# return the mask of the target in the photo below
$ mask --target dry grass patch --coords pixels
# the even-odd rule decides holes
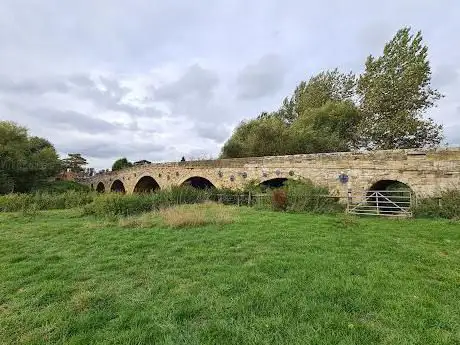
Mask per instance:
[[[123,227],[138,228],[146,228],[164,225],[175,228],[202,226],[212,224],[228,224],[233,222],[236,216],[236,208],[231,206],[226,206],[215,203],[208,202],[200,204],[189,204],[176,206],[162,209],[158,211],[145,213],[141,215],[126,217],[119,220],[119,225]]]
[[[236,208],[231,206],[227,206],[220,204],[207,202],[209,203],[188,205],[184,205],[163,209],[158,212],[165,225],[177,228],[186,227],[193,227],[211,224],[228,224],[234,221],[236,212]]]
[[[138,215],[123,217],[119,219],[119,224],[121,227],[134,228],[149,228],[157,226],[162,224],[161,220],[157,211],[152,212],[148,212]]]

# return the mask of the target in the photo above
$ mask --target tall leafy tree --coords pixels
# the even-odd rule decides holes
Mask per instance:
[[[328,102],[351,101],[355,98],[356,76],[352,73],[345,74],[341,72],[337,69],[324,71],[310,78],[308,82],[302,81],[296,88],[293,94],[290,98],[285,98],[282,105],[276,113],[288,123],[292,123],[304,112],[314,108],[319,108],[323,106]]]
[[[69,153],[67,158],[63,159],[62,161],[64,166],[66,170],[69,170],[75,173],[81,173],[85,171],[84,167],[88,164],[86,159],[79,153]]]
[[[289,152],[294,153],[312,153],[349,151],[354,147],[357,140],[356,133],[356,128],[361,119],[361,115],[355,104],[349,101],[328,101],[322,107],[306,109],[291,126],[290,131],[290,145]]]
[[[45,139],[37,137],[29,137],[27,129],[12,122],[0,121],[0,193],[6,193],[14,191],[19,192],[26,192],[39,185],[49,178],[54,176],[61,168],[61,163],[55,149],[51,143]]]
[[[289,135],[286,124],[278,117],[261,114],[262,116],[253,120],[241,123],[235,130],[232,136],[224,145],[222,149],[221,158],[227,158],[246,157],[255,156],[276,155],[285,154],[286,144],[289,139]]]
[[[125,158],[121,158],[115,161],[112,166],[112,171],[123,170],[121,169],[127,168],[133,166],[133,164],[127,160],[127,158],[123,157]]]
[[[224,146],[222,150],[222,157],[237,157],[307,153],[334,151],[349,151],[354,141],[355,128],[359,120],[359,112],[353,102],[355,94],[355,77],[352,73],[344,74],[335,69],[323,72],[313,77],[307,82],[301,82],[297,87],[290,98],[285,98],[279,110],[274,112],[262,112],[256,119],[241,123]]]
[[[428,49],[423,43],[423,38],[420,31],[415,34],[411,34],[411,29],[406,27],[398,31],[391,41],[386,44],[382,55],[378,57],[368,56],[365,66],[365,71],[358,80],[357,89],[361,102],[361,109],[365,117],[360,126],[361,146],[372,149],[391,149],[400,148],[431,147],[439,145],[442,140],[442,126],[437,124],[430,118],[424,118],[425,112],[435,104],[442,96],[437,90],[431,88],[431,71],[429,62],[427,57]]]

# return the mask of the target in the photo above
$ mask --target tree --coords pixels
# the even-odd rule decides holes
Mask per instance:
[[[0,171],[0,195],[10,193],[14,191],[14,187],[15,183],[14,179],[8,175],[5,171]]]
[[[289,151],[292,153],[310,153],[333,152],[340,152],[349,151],[354,147],[357,140],[355,128],[360,123],[361,115],[357,107],[351,101],[328,101],[322,107],[306,109],[291,126],[290,130],[291,134],[290,147]]]
[[[322,72],[313,77],[307,82],[301,82],[297,87],[290,98],[285,98],[279,110],[274,112],[262,112],[256,119],[241,123],[236,129],[229,140],[225,144],[222,149],[221,157],[226,158],[254,156],[341,151],[348,151],[353,147],[355,140],[355,128],[358,124],[360,119],[359,111],[353,102],[355,95],[355,77],[352,73],[344,74],[336,70]]]
[[[80,153],[69,153],[67,158],[63,159],[62,161],[65,168],[65,169],[75,173],[81,173],[85,171],[84,167],[88,164],[86,159],[82,157]]]
[[[296,88],[293,95],[289,99],[285,98],[282,105],[276,114],[288,123],[294,122],[296,118],[309,109],[319,108],[331,101],[337,102],[342,101],[352,101],[355,96],[356,78],[354,74],[350,72],[349,74],[342,73],[337,69],[324,71],[310,78],[308,82],[302,81]]]
[[[132,163],[127,160],[127,158],[120,158],[113,163],[112,167],[112,171],[114,171],[121,170],[125,168],[132,167],[133,165]]]
[[[398,31],[391,41],[385,45],[382,56],[375,58],[371,55],[366,59],[365,72],[359,77],[357,89],[361,102],[360,107],[365,116],[360,126],[360,146],[372,149],[390,149],[438,146],[442,140],[442,126],[435,124],[431,118],[423,118],[424,113],[436,103],[442,96],[438,91],[431,88],[431,71],[429,62],[427,58],[428,48],[422,42],[423,38],[420,31],[413,35],[410,29],[406,27]]]
[[[55,175],[61,168],[61,163],[55,149],[51,143],[45,139],[37,137],[30,137],[26,128],[18,125],[12,122],[4,121],[0,121],[0,194],[6,193],[14,191],[19,192],[26,192],[42,183],[47,179]]]
[[[223,145],[221,156],[223,158],[230,158],[256,156],[275,155],[285,154],[285,144],[288,140],[288,135],[287,126],[279,117],[262,117],[246,122],[242,122],[235,130],[231,138]]]

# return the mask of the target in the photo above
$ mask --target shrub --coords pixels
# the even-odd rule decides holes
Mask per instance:
[[[344,206],[339,203],[339,198],[330,196],[329,190],[325,187],[314,185],[310,180],[304,180],[300,181],[288,181],[283,188],[286,192],[287,196],[287,205],[286,207],[287,211],[296,212],[330,213],[335,213],[344,210]]]
[[[154,197],[157,205],[157,209],[167,206],[181,204],[185,204],[200,203],[205,201],[209,199],[213,192],[212,189],[197,189],[193,187],[189,186],[175,186],[168,190],[162,190],[154,194]]]
[[[33,192],[48,193],[62,193],[70,191],[85,192],[89,192],[90,190],[88,186],[79,183],[74,181],[51,181],[53,182],[48,182],[40,184]]]
[[[70,191],[62,193],[43,193],[19,194],[9,194],[0,196],[0,211],[5,212],[14,212],[23,211],[32,208],[36,211],[38,210],[59,209],[67,209],[82,206],[91,203],[94,197],[93,193]]]
[[[414,207],[413,212],[416,217],[425,218],[438,218],[455,219],[460,216],[460,190],[447,190],[442,192],[439,197],[431,197],[419,199],[416,206]]]
[[[99,216],[116,216],[120,215],[127,216],[153,210],[153,194],[130,195],[126,195],[118,193],[109,193],[107,194],[102,194],[95,197],[93,202],[85,206],[84,210],[84,214],[91,214]]]
[[[121,215],[126,216],[135,215],[144,212],[162,209],[173,205],[184,204],[201,203],[209,199],[210,195],[210,191],[196,189],[192,187],[174,187],[171,189],[163,190],[153,193],[149,193],[128,195],[116,193],[101,194],[95,197],[93,203],[85,207],[84,214],[93,214],[99,216],[116,216]]]
[[[272,192],[272,206],[274,210],[279,211],[285,211],[287,207],[287,195],[285,190],[281,189],[277,189]]]

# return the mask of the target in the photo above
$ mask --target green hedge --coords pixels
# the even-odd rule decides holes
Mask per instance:
[[[292,212],[330,213],[344,212],[345,206],[339,203],[339,198],[333,197],[331,196],[327,187],[314,185],[310,180],[304,180],[300,181],[287,181],[282,189],[286,190],[287,201],[286,210]]]
[[[5,212],[12,212],[23,211],[31,208],[35,210],[66,209],[83,206],[92,202],[95,196],[95,193],[68,191],[63,193],[41,193],[19,194],[9,194],[0,196],[0,211]]]
[[[290,181],[281,189],[268,191],[265,198],[268,202],[260,203],[260,198],[250,197],[251,192],[247,191],[222,189],[196,189],[192,187],[177,187],[152,193],[127,195],[116,193],[100,193],[70,190],[62,193],[39,192],[28,194],[12,194],[0,196],[0,211],[8,212],[32,210],[65,209],[84,206],[84,213],[101,216],[130,215],[167,207],[172,205],[198,203],[209,200],[229,204],[252,205],[264,208],[270,208],[295,212],[334,213],[343,209],[336,198],[331,198],[327,189],[313,185],[309,180],[300,182]],[[274,202],[270,203],[270,200],[274,200],[274,194],[281,191],[285,196],[282,207]]]
[[[167,190],[163,190],[153,193],[127,195],[114,193],[102,194],[97,195],[92,203],[85,206],[84,213],[100,216],[132,215],[144,212],[155,210],[173,205],[182,204],[200,203],[210,199],[213,194],[210,190],[202,190],[191,187],[174,187]]]
[[[439,197],[432,197],[419,199],[416,206],[414,207],[413,212],[415,217],[424,218],[437,218],[456,219],[460,218],[460,190],[446,190],[441,193]]]

